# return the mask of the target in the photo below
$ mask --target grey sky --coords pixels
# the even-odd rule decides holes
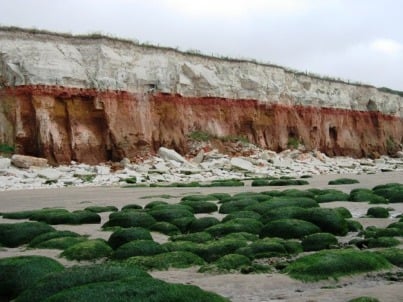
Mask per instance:
[[[297,69],[396,89],[403,90],[403,1],[399,0],[7,0],[6,0],[0,0],[0,25],[27,27],[80,34],[99,32],[165,46],[178,47],[182,50],[195,49],[207,54],[217,54],[225,56],[251,58]]]

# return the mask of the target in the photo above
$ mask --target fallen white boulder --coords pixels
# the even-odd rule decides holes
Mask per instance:
[[[254,166],[250,161],[240,158],[234,157],[236,158],[232,158],[230,162],[233,168],[246,171],[253,172],[255,171],[255,167]]]
[[[172,160],[174,160],[178,162],[183,163],[187,162],[181,155],[174,150],[163,147],[160,147],[158,151],[158,156],[167,161]]]
[[[15,166],[21,168],[40,167],[46,167],[48,163],[48,160],[44,158],[22,155],[21,155],[16,154],[11,157],[11,163]]]

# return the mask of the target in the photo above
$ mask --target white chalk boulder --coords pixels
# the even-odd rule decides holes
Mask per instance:
[[[160,147],[158,151],[158,156],[165,160],[166,161],[173,160],[178,162],[183,163],[187,162],[181,155],[174,150],[163,147]]]
[[[11,157],[11,163],[15,166],[19,168],[41,167],[46,167],[48,163],[48,160],[44,158],[40,158],[31,156],[21,155],[16,154]]]

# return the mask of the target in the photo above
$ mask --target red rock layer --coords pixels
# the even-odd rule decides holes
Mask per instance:
[[[382,114],[378,112],[366,112],[337,109],[279,105],[262,103],[255,100],[236,100],[208,97],[199,98],[165,94],[152,94],[142,95],[119,91],[102,91],[51,86],[21,86],[12,88],[4,88],[0,90],[0,108],[3,113],[3,124],[0,142],[15,145],[18,153],[45,157],[55,164],[68,163],[72,160],[94,164],[110,160],[119,160],[125,156],[132,159],[154,152],[161,146],[173,148],[182,153],[188,153],[187,146],[188,135],[195,130],[207,132],[218,137],[233,135],[246,137],[249,141],[262,147],[278,151],[287,148],[290,139],[297,139],[309,149],[317,149],[331,156],[344,155],[359,157],[390,153],[403,139],[403,122],[400,117]]]

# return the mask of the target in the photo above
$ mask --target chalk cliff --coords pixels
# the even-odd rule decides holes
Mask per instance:
[[[393,153],[403,141],[403,96],[366,85],[356,85],[291,71],[281,67],[240,60],[222,59],[180,52],[173,49],[144,45],[103,37],[79,37],[18,29],[0,28],[0,143],[15,146],[18,153],[47,157],[53,163],[65,163],[72,160],[94,163],[128,157],[132,159],[154,151],[162,145],[173,148],[185,154],[188,150],[188,135],[194,131],[202,131],[218,137],[233,135],[246,137],[250,141],[262,147],[278,151],[286,148],[290,140],[298,140],[309,149],[318,149],[330,155],[375,156],[379,154]]]

